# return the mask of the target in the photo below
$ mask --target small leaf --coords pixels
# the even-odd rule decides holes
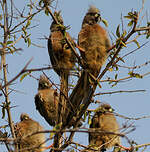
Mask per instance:
[[[130,16],[124,16],[124,18],[131,19],[133,18]]]
[[[109,68],[109,71],[112,72],[113,70],[113,68]]]
[[[83,121],[85,121],[87,117],[87,114],[89,113],[85,112],[84,115]]]
[[[139,74],[137,72],[135,75],[136,78],[140,78],[140,79],[144,77]]]
[[[112,85],[110,86],[112,87],[116,86],[118,82],[116,82]]]
[[[127,33],[126,30],[124,30],[122,36],[123,37],[125,37]]]
[[[20,81],[21,83],[23,79],[31,73],[32,72],[28,72],[24,74],[23,74],[20,79]]]
[[[137,40],[132,41],[137,45],[138,48],[140,48],[140,46]]]
[[[12,43],[14,42],[12,41],[7,41],[7,45],[11,44]]]
[[[132,26],[134,22],[132,19],[128,24],[128,26]]]
[[[117,37],[120,38],[120,25],[118,25],[116,32]]]
[[[89,115],[88,120],[88,124],[90,125],[92,123],[91,116],[92,115]]]
[[[147,40],[150,36],[150,32],[148,32],[146,36],[146,38]]]
[[[102,20],[102,21],[106,27],[108,27],[108,23],[107,20],[103,19]]]
[[[119,69],[117,65],[115,68],[116,68],[116,71],[120,70]]]
[[[131,12],[128,13],[129,16],[133,16],[134,14]]]
[[[122,41],[119,42],[125,47],[127,47],[125,43]]]
[[[15,53],[14,52],[14,51],[11,47],[7,47],[11,54]]]
[[[55,129],[58,130],[61,128],[62,124],[63,123],[58,123],[60,124],[55,125]]]
[[[117,79],[118,75],[117,73],[115,76],[115,81]]]
[[[2,107],[2,119],[6,118],[5,117],[5,107]]]
[[[28,48],[31,44],[31,39],[29,38],[27,38]]]
[[[26,25],[26,29],[27,28],[30,26],[31,22],[29,19]]]
[[[46,8],[45,10],[45,14],[48,16],[49,16],[49,12]]]

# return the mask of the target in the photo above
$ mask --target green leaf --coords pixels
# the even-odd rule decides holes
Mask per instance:
[[[102,21],[106,27],[108,27],[108,23],[107,20],[103,19],[102,20]]]
[[[27,28],[23,27],[22,30],[26,37],[27,34],[26,29]]]
[[[119,70],[118,66],[115,66],[117,72]]]
[[[5,117],[5,107],[6,106],[2,107],[2,119],[6,118]]]
[[[124,16],[124,18],[131,19],[132,19],[132,16]]]
[[[147,40],[150,36],[150,32],[148,32],[146,36],[146,38]]]
[[[125,43],[121,40],[120,43],[125,47],[127,47]]]
[[[83,121],[85,121],[87,117],[88,112],[85,112],[84,115]]]
[[[91,116],[92,115],[89,115],[88,120],[88,124],[90,125],[92,123]]]
[[[12,41],[7,41],[7,45],[11,44],[12,43],[14,42]]]
[[[29,19],[26,25],[26,29],[27,28],[30,26],[31,22]]]
[[[116,86],[118,82],[116,82],[112,85],[110,86],[112,87]]]
[[[109,71],[112,72],[113,70],[113,68],[109,68]]]
[[[120,38],[120,25],[118,25],[116,32],[117,37]]]
[[[45,10],[45,14],[48,16],[49,16],[49,12],[46,8]]]
[[[28,48],[31,44],[31,39],[29,38],[27,38]]]
[[[128,26],[132,26],[134,22],[132,19],[128,24]]]
[[[31,73],[32,72],[28,72],[24,74],[23,74],[20,79],[20,81],[21,83],[23,79]]]
[[[137,73],[136,72],[135,77],[138,78],[142,79],[144,77],[139,74]]]
[[[140,48],[140,46],[137,40],[132,41],[137,45],[138,48]]]
[[[125,37],[127,33],[126,30],[124,30],[122,36],[123,37]]]
[[[14,51],[11,47],[7,47],[11,54],[15,53],[14,52]]]
[[[118,77],[118,74],[115,75],[115,81]]]

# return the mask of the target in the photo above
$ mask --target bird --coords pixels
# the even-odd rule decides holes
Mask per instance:
[[[34,120],[31,119],[28,114],[24,113],[23,112],[20,116],[20,122],[15,125],[15,132],[17,139],[18,146],[19,148],[19,152],[41,152],[45,150],[45,144],[46,138],[44,133],[34,134],[35,133],[40,131],[44,131],[44,129],[39,123]],[[33,134],[35,135],[32,135]]]
[[[89,128],[92,129],[99,129],[99,131],[103,131],[98,133],[93,132],[89,132],[89,145],[94,147],[98,147],[101,152],[103,152],[107,149],[109,149],[115,146],[117,146],[121,145],[120,136],[115,135],[116,132],[116,134],[118,133],[119,135],[119,125],[113,113],[114,110],[112,108],[109,104],[105,103],[103,103],[97,108],[95,113],[93,117]],[[115,134],[108,134],[104,132],[111,132]]]
[[[60,85],[61,83],[60,92],[61,96],[60,97],[60,102],[61,104],[59,106],[61,110],[61,115],[64,115],[63,118],[65,118],[66,104],[67,106],[68,90],[68,79],[70,72],[70,70],[72,70],[75,64],[76,60],[75,56],[73,52],[68,44],[65,39],[65,37],[72,43],[70,44],[74,44],[74,42],[68,32],[64,32],[64,25],[63,20],[60,14],[60,12],[54,12],[54,15],[57,20],[59,24],[59,25],[55,22],[57,21],[53,21],[50,27],[50,35],[48,39],[48,51],[50,58],[51,63],[54,70],[60,77]],[[63,108],[62,106],[63,104]]]
[[[90,6],[90,7],[84,18],[82,23],[82,27],[78,35],[78,45],[85,51],[80,51],[82,58],[86,63],[87,64],[87,68],[86,70],[90,73],[96,78],[99,74],[102,66],[104,64],[108,54],[107,55],[107,51],[111,46],[110,41],[106,30],[98,24],[101,20],[101,17],[99,9],[94,6]]]
[[[73,107],[71,111],[77,109],[80,105],[83,99],[87,98],[94,83],[100,72],[100,70],[108,56],[107,50],[111,47],[110,41],[106,30],[98,24],[101,20],[101,17],[99,9],[94,6],[90,6],[84,18],[82,23],[82,27],[78,35],[78,44],[79,48],[81,48],[80,52],[83,62],[84,60],[85,66],[82,71],[80,78],[78,79],[76,87],[73,90],[69,98],[71,102]],[[71,117],[69,113],[68,117],[70,117]]]
[[[45,75],[41,75],[39,81],[38,89],[38,93],[35,96],[35,104],[36,108],[40,114],[46,121],[50,126],[55,126],[56,124],[57,119],[58,115],[58,108],[59,96],[57,92],[58,91],[54,89],[53,90],[52,85],[48,79]]]

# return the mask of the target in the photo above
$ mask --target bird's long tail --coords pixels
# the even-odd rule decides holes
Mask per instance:
[[[66,116],[66,112],[67,106],[66,108],[68,97],[68,72],[63,71],[60,75],[61,79],[60,82],[61,80],[60,92],[59,109],[58,111],[59,123],[62,122],[67,121],[65,120]]]
[[[73,90],[69,98],[69,102],[67,108],[68,106],[69,111],[66,113],[68,113],[67,116],[67,120],[65,126],[72,125],[67,123],[71,122],[73,121],[71,121],[73,117],[77,115],[78,110],[80,110],[80,106],[82,103],[82,101],[85,97],[86,99],[87,93],[88,93],[91,86],[90,84],[89,77],[88,73],[85,71],[83,71],[80,78],[79,79],[76,86]]]

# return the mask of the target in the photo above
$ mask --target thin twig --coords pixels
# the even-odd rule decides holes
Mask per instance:
[[[101,93],[97,93],[92,96],[103,95],[109,94],[122,93],[129,93],[142,92],[146,92],[146,90],[119,90],[119,91],[105,92]]]

